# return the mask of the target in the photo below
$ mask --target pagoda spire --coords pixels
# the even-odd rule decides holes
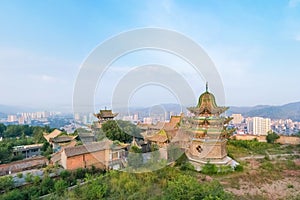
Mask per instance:
[[[208,82],[206,82],[206,92],[208,92]]]

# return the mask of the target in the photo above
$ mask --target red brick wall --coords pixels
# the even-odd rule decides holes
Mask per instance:
[[[67,161],[66,164],[67,169],[72,170],[79,168],[84,168],[83,155],[77,155],[79,156],[68,157],[66,161]]]
[[[105,151],[98,151],[100,152],[96,152],[83,155],[85,156],[85,161],[86,167],[91,167],[92,165],[98,168],[105,168],[103,167],[107,165],[107,160],[105,158]]]
[[[93,166],[104,169],[108,162],[108,157],[106,160],[105,155],[105,150],[97,152],[84,154],[70,157],[66,158],[66,169],[73,170],[79,168],[87,168]]]

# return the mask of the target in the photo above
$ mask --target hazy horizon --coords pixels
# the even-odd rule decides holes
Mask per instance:
[[[2,94],[0,104],[29,107],[53,108],[58,107],[72,107],[72,100],[75,82],[81,66],[83,62],[94,48],[109,38],[122,32],[129,30],[146,27],[158,27],[177,31],[189,37],[202,47],[215,64],[223,82],[226,106],[282,105],[300,101],[300,93],[297,87],[300,83],[299,75],[300,69],[300,0],[271,1],[214,1],[204,2],[192,1],[188,2],[167,0],[163,1],[134,1],[101,1],[92,3],[64,1],[60,2],[34,1],[0,1],[0,21],[2,26],[0,34],[0,70],[1,74],[0,87]],[[171,67],[187,81],[193,90],[195,98],[190,101],[196,103],[200,94],[205,91],[205,80],[197,77],[189,64],[176,56],[158,51],[148,50],[128,54],[113,62],[110,67],[101,78],[95,93],[95,104],[109,106],[117,82],[135,67],[148,64],[161,64]],[[150,85],[137,89],[128,101],[128,105],[145,106],[168,102],[177,103],[176,97],[165,88],[157,86]],[[166,79],[172,79],[166,75]]]

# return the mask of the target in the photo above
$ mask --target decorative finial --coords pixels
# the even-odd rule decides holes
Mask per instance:
[[[208,82],[206,82],[206,92],[208,92]]]
[[[107,110],[107,107],[105,105],[105,110]]]

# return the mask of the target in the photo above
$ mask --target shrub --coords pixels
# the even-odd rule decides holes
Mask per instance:
[[[31,173],[27,173],[25,179],[26,182],[31,183],[33,182],[33,175]]]
[[[218,173],[221,174],[227,174],[233,171],[233,168],[231,166],[227,165],[228,166],[219,166],[218,169]]]
[[[0,177],[0,192],[4,190],[5,191],[6,191],[14,187],[14,183],[13,178],[12,176],[2,176],[4,177]]]
[[[268,135],[266,137],[267,142],[270,143],[274,143],[280,136],[273,132],[272,132],[268,133]]]
[[[242,165],[236,165],[234,169],[236,170],[234,171],[241,172],[244,170],[244,169]]]
[[[18,178],[22,178],[23,177],[23,173],[18,173],[17,176]]]
[[[186,171],[188,170],[193,171],[195,170],[194,166],[190,163],[188,162],[184,162],[186,163],[183,163],[180,167],[181,170]]]
[[[212,164],[208,162],[208,163],[205,164],[202,168],[201,172],[204,174],[213,175],[211,174],[216,174],[218,171],[218,169],[216,165],[214,164]]]
[[[269,171],[274,171],[274,165],[269,161],[265,161],[267,162],[263,162],[261,166],[261,168],[266,170]]]
[[[41,179],[39,176],[34,176],[32,180],[35,185],[38,185],[40,183]]]
[[[62,180],[59,180],[55,182],[54,187],[56,193],[59,194],[63,193],[64,191],[67,187],[68,186],[66,181]]]

